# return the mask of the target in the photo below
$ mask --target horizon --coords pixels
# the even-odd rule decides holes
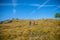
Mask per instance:
[[[6,0],[0,0],[0,21],[1,21],[14,18],[22,19],[26,19],[24,20],[28,19],[29,21],[29,19],[34,20],[41,19],[45,19],[49,18],[53,19],[56,12],[57,14],[57,12],[60,13],[60,0],[8,0],[10,1]]]
[[[34,19],[21,19],[17,18],[14,18],[10,19],[0,20],[0,22],[6,21],[9,20],[7,21],[16,20],[31,20],[29,21],[34,20],[60,20],[60,18],[46,18]]]

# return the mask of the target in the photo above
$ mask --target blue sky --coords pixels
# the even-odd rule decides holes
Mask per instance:
[[[3,20],[15,18],[24,19],[35,19],[48,18],[54,18],[55,13],[59,12],[60,14],[60,0],[0,0],[0,21]]]

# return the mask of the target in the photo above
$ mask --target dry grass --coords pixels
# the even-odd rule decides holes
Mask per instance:
[[[60,20],[46,19],[42,20],[31,20],[31,24],[30,25],[30,20],[11,20],[11,22],[7,21],[6,23],[4,20],[4,22],[0,24],[0,40],[60,40]]]

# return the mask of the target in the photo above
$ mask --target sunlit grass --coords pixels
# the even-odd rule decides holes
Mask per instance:
[[[30,20],[14,20],[10,23],[6,22],[8,23],[2,22],[4,23],[0,24],[0,40],[60,40],[60,20],[57,20],[48,19],[44,20],[35,20],[33,24],[33,20],[31,23],[32,25],[29,24]]]

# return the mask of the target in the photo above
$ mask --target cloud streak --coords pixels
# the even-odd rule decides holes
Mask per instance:
[[[56,6],[59,8],[60,8],[60,6]]]
[[[12,0],[12,4],[15,8],[17,5],[16,2],[17,4],[16,0]]]
[[[37,7],[37,9],[32,11],[30,14],[32,15],[32,14],[36,12],[36,10],[37,10],[43,7],[44,5],[45,7],[45,3],[46,4],[51,0],[48,0],[46,1],[41,5]]]
[[[57,5],[46,5],[50,0],[45,1],[44,3],[40,5],[41,4],[18,4],[17,5],[16,0],[12,0],[12,3],[4,4],[0,4],[0,6],[11,6],[15,7],[21,5],[26,6],[31,6],[38,7],[30,13],[32,15],[33,14],[38,10],[43,7],[46,7],[55,6]],[[13,12],[15,13],[15,10],[17,9],[14,8]],[[57,7],[60,8],[60,6]]]
[[[26,4],[26,6],[35,6],[41,8],[39,7],[46,6],[57,6],[55,5],[46,5],[34,4]],[[22,5],[23,5],[23,4],[22,3]]]
[[[16,9],[15,9],[17,5],[16,4],[16,0],[12,0],[12,4],[14,8],[13,9],[13,14],[16,14]]]
[[[57,6],[55,5],[46,5],[34,4],[19,4],[15,3],[14,5],[19,6],[23,5],[24,6],[32,6],[36,7],[45,6],[43,7],[47,6],[45,7],[52,6]],[[9,4],[0,4],[0,6],[13,6],[13,4],[11,3],[7,3]]]

